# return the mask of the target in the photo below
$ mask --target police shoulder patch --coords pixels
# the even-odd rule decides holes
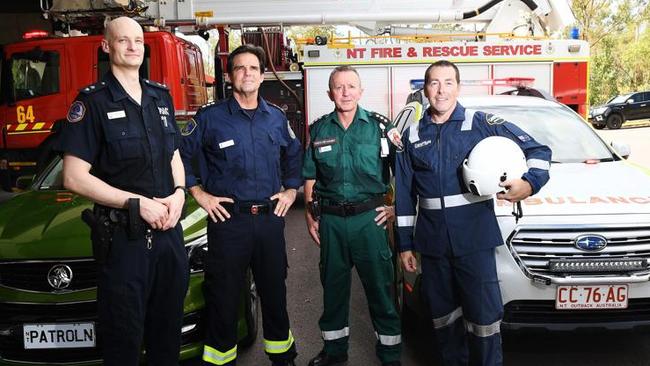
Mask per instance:
[[[265,102],[268,104],[268,105],[273,107],[277,109],[283,113],[284,114],[286,114],[286,111],[281,107],[275,104],[268,101]]]
[[[504,119],[493,114],[489,114],[489,113],[485,115],[486,119],[486,122],[491,125],[502,124],[506,122]]]
[[[192,134],[195,130],[197,126],[197,122],[192,117],[180,130],[182,136],[188,136]]]
[[[79,122],[80,121],[84,118],[86,111],[86,107],[82,101],[78,100],[75,100],[71,105],[69,109],[67,114],[67,118],[68,122],[73,123]]]
[[[159,83],[158,82],[147,79],[143,79],[146,84],[157,88],[165,90],[169,90],[167,86],[167,85]]]

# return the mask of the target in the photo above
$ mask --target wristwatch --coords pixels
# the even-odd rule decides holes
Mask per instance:
[[[174,192],[179,189],[181,189],[184,193],[186,196],[188,193],[188,191],[186,187],[181,185],[179,185],[174,187]]]

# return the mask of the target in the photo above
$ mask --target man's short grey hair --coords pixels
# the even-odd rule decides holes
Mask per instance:
[[[336,74],[342,72],[354,72],[357,76],[361,84],[361,79],[357,70],[353,67],[349,65],[342,65],[334,68],[329,77],[329,83],[328,81],[329,90],[331,91],[332,89],[333,79]]]

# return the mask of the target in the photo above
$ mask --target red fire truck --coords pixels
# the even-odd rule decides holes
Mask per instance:
[[[2,69],[2,103],[0,107],[0,175],[4,175],[4,189],[8,188],[19,175],[33,174],[38,164],[50,158],[54,133],[65,118],[67,109],[82,87],[100,80],[109,67],[108,55],[101,50],[101,35],[73,37],[52,37],[43,32],[30,32],[24,36],[25,40],[5,46]],[[192,117],[198,108],[207,102],[207,93],[202,55],[199,47],[168,32],[145,32],[145,60],[140,70],[141,76],[167,85],[173,97],[177,120],[181,122]]]

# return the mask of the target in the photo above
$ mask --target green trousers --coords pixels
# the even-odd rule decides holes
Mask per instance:
[[[324,309],[319,324],[325,344],[324,349],[328,355],[338,355],[347,353],[348,347],[349,330],[348,321],[352,266],[356,267],[367,297],[370,313],[377,338],[376,349],[377,356],[384,363],[399,360],[401,351],[401,327],[399,315],[395,308],[391,291],[394,275],[390,249],[386,230],[374,222],[377,211],[371,210],[364,213],[349,217],[342,217],[326,214],[321,217],[319,230],[321,243],[320,271],[322,284],[324,291]]]

